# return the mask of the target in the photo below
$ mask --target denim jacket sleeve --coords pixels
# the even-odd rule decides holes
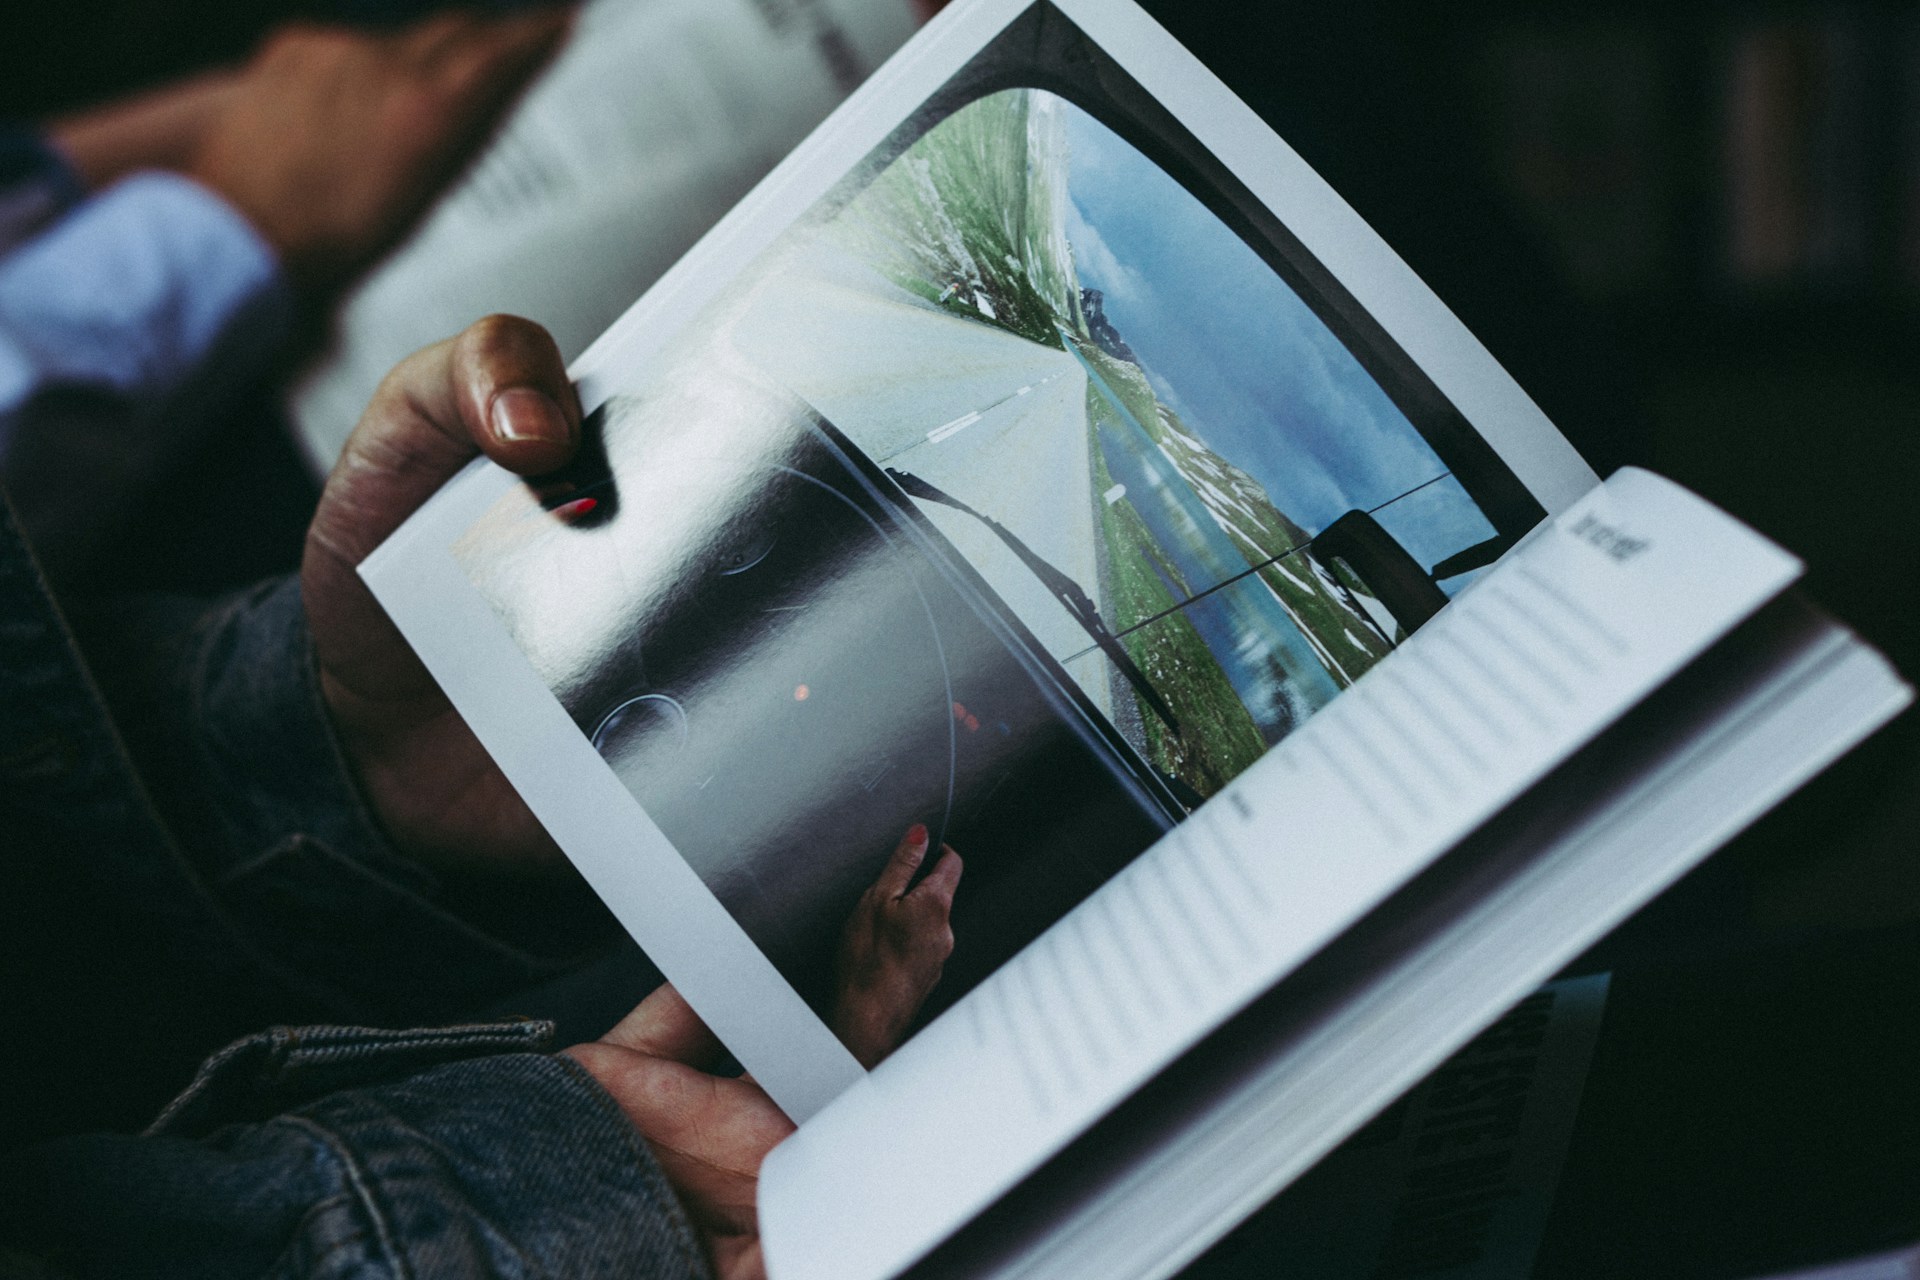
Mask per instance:
[[[576,934],[559,947],[501,936],[473,924],[448,906],[446,888],[426,869],[392,849],[356,787],[323,707],[297,579],[273,581],[213,607],[158,600],[75,614],[76,630],[140,773],[178,844],[219,907],[250,946],[341,1018],[394,1026],[456,1019],[562,969],[611,935],[598,908],[581,911]]]
[[[517,1022],[404,1033],[345,1028],[279,1028],[242,1040],[216,1055],[144,1136],[106,1135],[62,1139],[0,1158],[0,1171],[19,1190],[0,1201],[0,1274],[11,1262],[41,1276],[272,1277],[278,1280],[502,1278],[506,1280],[613,1275],[640,1278],[706,1277],[709,1272],[688,1221],[646,1146],[611,1098],[572,1060],[536,1052],[551,1035],[551,1024]]]

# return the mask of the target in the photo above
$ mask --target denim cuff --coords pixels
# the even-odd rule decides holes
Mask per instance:
[[[417,1277],[485,1275],[524,1277],[620,1275],[705,1280],[711,1272],[684,1210],[641,1136],[603,1088],[571,1058],[510,1054],[444,1066],[381,1088],[335,1094],[289,1117],[312,1124],[354,1170],[365,1214],[385,1250],[399,1255],[393,1273]],[[364,1248],[374,1243],[356,1231],[353,1242]]]
[[[186,1088],[170,1102],[144,1132],[145,1136],[198,1138],[231,1123],[257,1123],[342,1090],[379,1085],[454,1062],[504,1053],[540,1053],[552,1049],[556,1024],[547,1021],[509,1020],[438,1028],[400,1030],[334,1026],[277,1026],[239,1039],[206,1059]]]
[[[56,1261],[59,1275],[141,1275],[159,1278],[279,1276],[318,1280],[550,1279],[563,1276],[642,1276],[658,1280],[711,1280],[700,1241],[647,1144],[606,1091],[574,1060],[529,1051],[550,1029],[542,1023],[401,1032],[329,1027],[281,1028],[237,1043],[208,1063],[195,1083],[146,1135],[93,1134],[0,1153],[0,1180],[14,1192],[0,1201],[0,1262]]]
[[[707,1260],[675,1193],[631,1121],[574,1058],[515,1053],[451,1065],[375,1090],[335,1094],[295,1114],[327,1133],[331,1144],[356,1166],[369,1214],[404,1261],[397,1275],[499,1274],[510,1276],[642,1276],[708,1278]]]

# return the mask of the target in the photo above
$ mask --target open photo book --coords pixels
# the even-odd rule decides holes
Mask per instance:
[[[1908,703],[1911,691],[1880,657],[1791,591],[1799,562],[1704,502],[1643,470],[1600,480],[1457,320],[1279,138],[1129,0],[960,0],[912,39],[581,356],[572,369],[588,416],[581,460],[531,483],[479,463],[447,486],[361,568],[373,590],[558,845],[737,1058],[801,1126],[762,1169],[760,1223],[774,1280],[952,1275],[1169,1276],[1638,906]],[[936,883],[952,947],[879,1062],[846,1032],[848,937],[877,889],[897,899]]]

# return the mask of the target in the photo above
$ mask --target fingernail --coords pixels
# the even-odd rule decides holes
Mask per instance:
[[[909,845],[925,846],[929,840],[929,833],[926,824],[916,824],[907,831],[904,842]]]
[[[559,405],[545,394],[532,388],[518,387],[502,391],[495,396],[491,411],[491,422],[497,437],[506,444],[527,441],[564,444],[572,442],[572,427]]]

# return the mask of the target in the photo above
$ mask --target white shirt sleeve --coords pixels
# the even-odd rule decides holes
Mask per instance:
[[[275,254],[241,215],[210,191],[176,174],[142,173],[111,186],[0,261],[0,457],[17,428],[16,411],[54,386],[79,388],[123,397],[136,412],[165,400],[195,373],[237,317],[286,287]],[[256,370],[235,370],[241,382]]]
[[[112,521],[125,515],[267,370],[290,326],[291,296],[274,253],[242,216],[207,189],[178,176],[149,172],[129,178],[87,200],[0,260],[0,481],[50,573],[56,565],[78,564],[102,542]]]

